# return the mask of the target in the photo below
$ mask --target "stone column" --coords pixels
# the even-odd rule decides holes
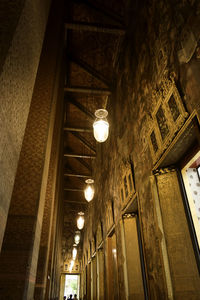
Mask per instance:
[[[59,89],[59,85],[56,86],[56,74],[61,71],[59,66],[60,58],[60,47],[62,47],[63,36],[62,31],[63,20],[62,15],[63,10],[62,3],[54,1],[51,9],[39,65],[31,103],[27,123],[17,170],[5,234],[0,259],[0,299],[33,299],[34,288],[35,282],[43,216],[48,176],[50,156],[52,145],[52,139],[56,108],[56,102],[62,100],[58,99]]]
[[[2,244],[15,178],[21,149],[27,121],[31,101],[42,48],[50,4],[50,0],[46,0],[42,1],[38,0],[22,0],[10,1],[2,0],[0,3],[0,17],[1,21],[0,48],[0,130],[1,134],[0,143],[0,236],[0,250]]]
[[[44,299],[45,292],[48,275],[47,273],[48,269],[48,263],[50,255],[50,245],[51,233],[53,229],[53,215],[56,210],[56,205],[55,201],[60,197],[56,197],[56,189],[60,190],[59,189],[59,181],[61,181],[59,174],[62,174],[62,168],[60,164],[60,160],[62,161],[61,155],[62,153],[60,146],[61,142],[61,133],[63,122],[62,123],[63,107],[63,101],[60,101],[57,109],[56,116],[56,120],[54,129],[53,140],[50,162],[48,178],[45,200],[44,214],[43,217],[42,230],[40,244],[39,255],[37,269],[36,285],[35,286],[34,298],[38,300],[40,299]],[[63,83],[64,76],[61,71],[61,82]],[[59,98],[62,99],[64,94],[62,92]],[[58,76],[58,81],[60,78],[60,76]]]

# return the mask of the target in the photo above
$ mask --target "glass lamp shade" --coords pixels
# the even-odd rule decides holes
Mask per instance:
[[[94,189],[93,185],[94,181],[93,179],[88,179],[85,181],[87,185],[84,191],[85,199],[89,202],[93,199],[94,195]]]
[[[84,225],[84,213],[82,212],[77,213],[79,214],[79,216],[77,220],[77,226],[79,230],[83,229]]]
[[[75,260],[77,255],[77,249],[75,244],[72,251],[72,256],[73,260]]]
[[[97,141],[101,143],[102,142],[106,141],[107,137],[108,139],[109,129],[109,124],[106,118],[108,114],[107,110],[103,109],[100,109],[95,112],[96,119],[93,124],[93,130],[94,136]]]
[[[80,240],[80,232],[78,231],[77,230],[74,238],[75,244],[79,244]]]

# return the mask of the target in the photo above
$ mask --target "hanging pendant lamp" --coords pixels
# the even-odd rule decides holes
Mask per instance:
[[[69,270],[69,272],[71,272],[73,268],[74,264],[74,260],[71,260]]]
[[[72,255],[72,259],[75,260],[77,255],[77,247],[76,249],[77,245],[75,243],[73,246]]]
[[[107,140],[109,132],[109,124],[106,118],[108,114],[108,111],[104,109],[99,109],[95,111],[95,113],[96,119],[93,124],[93,130],[94,136],[97,141],[101,143]]]
[[[92,179],[88,179],[84,182],[87,184],[85,189],[84,191],[85,199],[89,202],[93,199],[94,195],[94,185],[93,187],[94,180]]]
[[[75,234],[74,240],[77,245],[79,244],[80,240],[80,231],[76,231]]]
[[[79,212],[78,214],[79,216],[77,220],[77,226],[79,230],[82,230],[84,226],[84,213],[83,212]]]

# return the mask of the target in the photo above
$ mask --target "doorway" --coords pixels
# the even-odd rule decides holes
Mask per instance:
[[[135,300],[133,299],[142,300],[147,299],[147,296],[145,299],[145,291],[144,284],[147,282],[144,282],[145,279],[142,272],[142,263],[141,259],[143,259],[140,244],[140,238],[138,235],[139,227],[139,223],[137,215],[133,213],[129,214],[131,213],[123,215],[123,229],[125,248],[125,253],[127,265],[126,268],[127,272],[128,286],[128,299]]]
[[[66,298],[66,299],[70,298],[70,294],[71,295],[74,297],[75,293],[76,294],[78,299],[79,299],[80,281],[80,275],[72,275],[68,274],[66,275],[65,276],[65,282],[64,295]]]
[[[119,299],[118,294],[118,276],[117,269],[118,271],[117,264],[117,259],[116,240],[116,235],[114,231],[107,239],[107,262],[108,282],[108,299],[115,300]]]

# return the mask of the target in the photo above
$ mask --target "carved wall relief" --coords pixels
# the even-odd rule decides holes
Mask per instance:
[[[170,143],[175,136],[176,133],[181,127],[184,123],[188,115],[183,105],[182,100],[177,89],[173,78],[163,80],[161,87],[158,92],[155,92],[154,97],[156,97],[157,105],[153,113],[152,112],[153,125],[149,134],[149,145],[154,164],[158,160]]]

